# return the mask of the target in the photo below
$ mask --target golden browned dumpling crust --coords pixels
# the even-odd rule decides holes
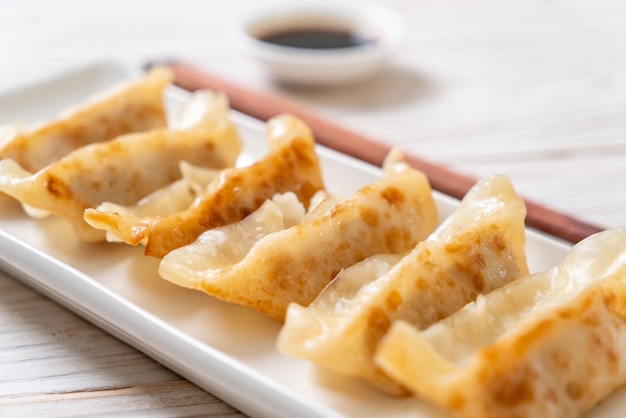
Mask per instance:
[[[456,313],[423,331],[401,321],[395,322],[379,346],[376,361],[384,371],[422,398],[429,400],[464,418],[484,417],[505,418],[539,417],[558,418],[583,416],[593,405],[626,383],[626,234],[626,227],[602,232],[590,237],[573,247],[559,265],[550,271],[530,275],[479,298]]]
[[[172,72],[164,68],[155,68],[145,76],[116,87],[93,98],[87,103],[60,116],[56,119],[39,125],[25,131],[18,131],[3,144],[0,144],[0,159],[11,158],[27,171],[35,172],[72,151],[87,144],[109,140],[123,134],[143,131],[166,126],[166,117],[163,100],[164,88],[172,82]]]
[[[83,241],[93,242],[105,239],[106,233],[89,225],[84,219],[84,210],[96,207],[106,201],[126,205],[133,204],[152,192],[181,178],[181,160],[205,167],[223,168],[233,166],[240,152],[242,144],[235,127],[228,119],[228,105],[221,98],[207,95],[207,117],[185,130],[172,130],[168,128],[159,128],[148,131],[123,135],[112,140],[85,145],[34,173],[27,172],[11,159],[0,160],[0,190],[18,200],[23,204],[41,211],[47,211],[70,221]]]
[[[270,121],[268,129],[276,132],[269,135],[271,151],[266,156],[251,166],[241,168],[235,167],[224,170],[218,178],[210,184],[205,194],[199,197],[189,209],[167,216],[142,218],[122,216],[115,213],[85,212],[92,225],[111,231],[123,241],[132,245],[145,244],[145,254],[161,258],[174,249],[193,242],[201,233],[209,229],[239,221],[257,209],[267,200],[272,198],[276,193],[294,192],[305,206],[316,192],[324,188],[318,159],[314,147],[314,141],[309,128],[299,120],[291,116],[281,116]]]
[[[402,257],[383,255],[372,257],[341,272],[308,308],[293,303],[288,310],[286,323],[279,336],[277,344],[280,351],[291,356],[307,359],[339,374],[363,378],[385,392],[396,395],[407,394],[406,390],[379,370],[373,360],[376,347],[394,320],[403,319],[421,329],[453,313],[478,296],[519,278],[527,274],[524,219],[526,211],[523,201],[515,192],[509,180],[502,176],[494,176],[480,182],[470,190],[457,209],[431,235]]]
[[[206,258],[215,251],[201,240],[172,252],[163,259],[159,270],[162,277],[181,285],[198,289],[224,300],[253,308],[281,322],[291,301],[307,306],[329,282],[342,270],[372,255],[382,253],[402,253],[412,248],[436,227],[437,213],[429,183],[424,174],[407,166],[402,162],[389,164],[382,179],[364,187],[348,199],[328,205],[323,202],[304,217],[302,222],[292,227],[265,236],[255,243],[243,259],[230,265],[219,268],[205,268],[206,262],[200,257],[192,257],[200,262],[195,263],[189,255],[206,254]]]

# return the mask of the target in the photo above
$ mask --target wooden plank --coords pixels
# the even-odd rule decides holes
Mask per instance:
[[[83,415],[86,410],[91,414],[104,413],[118,413],[123,415],[135,411],[154,412],[160,415],[180,416],[185,415],[243,417],[240,413],[217,398],[182,378],[133,348],[90,324],[19,282],[0,272],[0,384],[0,416],[39,416],[54,417]]]

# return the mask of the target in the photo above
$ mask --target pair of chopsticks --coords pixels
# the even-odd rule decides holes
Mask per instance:
[[[218,78],[202,70],[181,62],[157,62],[148,64],[147,68],[157,65],[165,65],[171,68],[174,73],[174,84],[186,90],[212,89],[226,94],[233,109],[261,120],[265,121],[281,113],[289,113],[299,117],[311,127],[317,143],[357,158],[380,167],[391,147],[381,142],[345,129],[286,98],[251,90],[229,81]],[[524,199],[527,208],[526,225],[575,244],[590,235],[605,229],[578,219],[540,204]],[[412,155],[406,155],[405,159],[409,164],[425,173],[429,180],[433,189],[460,200],[475,183],[476,179],[460,174],[444,166],[427,161]]]

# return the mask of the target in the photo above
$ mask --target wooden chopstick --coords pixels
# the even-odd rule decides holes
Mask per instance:
[[[186,90],[193,91],[201,89],[211,89],[225,93],[229,99],[232,108],[243,113],[264,121],[282,113],[290,113],[299,117],[311,127],[317,143],[379,166],[391,148],[382,142],[345,129],[323,117],[286,98],[249,89],[235,83],[216,77],[205,71],[188,64],[176,61],[156,62],[146,64],[147,68],[157,65],[166,65],[174,71],[174,84]],[[590,235],[605,229],[578,219],[524,198],[527,208],[526,225],[575,244]],[[412,155],[406,155],[406,160],[414,167],[424,172],[429,179],[433,189],[453,197],[461,199],[472,186],[476,183],[476,179],[460,174],[444,166],[427,161]]]

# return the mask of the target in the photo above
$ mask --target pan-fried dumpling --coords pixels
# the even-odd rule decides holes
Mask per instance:
[[[598,233],[582,241],[572,248],[559,265],[547,272],[530,275],[478,299],[453,315],[423,331],[401,321],[395,322],[382,342],[376,355],[376,361],[384,371],[419,396],[452,411],[459,417],[580,417],[599,401],[626,382],[626,227]]]
[[[201,92],[199,96],[213,104],[206,107],[207,113],[191,127],[183,132],[162,128],[144,132],[123,135],[113,140],[91,144],[80,148],[33,174],[21,168],[15,161],[8,159],[0,160],[0,190],[27,205],[50,212],[67,219],[75,226],[80,238],[85,241],[98,241],[105,238],[105,233],[89,226],[83,219],[84,209],[96,207],[105,200],[124,205],[132,204],[153,191],[180,178],[179,162],[184,160],[196,165],[224,168],[234,165],[242,145],[235,126],[228,120],[228,104],[224,97]]]
[[[95,97],[80,107],[68,111],[54,120],[36,126],[29,130],[12,129],[10,134],[5,134],[0,145],[0,159],[11,158],[27,171],[35,172],[72,151],[86,144],[108,140],[127,133],[144,131],[166,126],[166,116],[163,101],[163,91],[172,79],[171,71],[164,68],[155,68],[143,77],[120,85]]]
[[[423,328],[456,311],[483,292],[488,292],[528,273],[525,251],[525,205],[505,176],[494,176],[481,181],[469,191],[457,209],[424,241],[403,257],[395,255],[378,255],[341,272],[307,308],[294,303],[289,307],[285,325],[279,335],[277,346],[285,354],[310,360],[326,368],[341,374],[363,378],[388,393],[399,395],[407,393],[383,374],[372,362],[375,348],[393,320],[403,318],[418,327]]]
[[[201,234],[194,243],[182,248],[186,248],[186,263],[193,263],[197,268],[210,269],[220,269],[237,262],[245,256],[256,242],[265,236],[300,223],[305,215],[305,208],[292,191],[284,194],[278,194],[262,204],[260,208],[240,221],[220,227],[214,228]],[[174,250],[171,254],[181,250]],[[166,255],[165,259],[171,256]],[[199,251],[191,251],[195,249]]]
[[[239,242],[222,231],[171,252],[161,261],[159,272],[163,278],[185,287],[197,289],[224,300],[253,308],[281,322],[291,301],[307,306],[339,271],[372,255],[380,253],[399,253],[407,251],[433,231],[437,222],[437,213],[428,181],[423,173],[411,168],[404,162],[386,160],[383,178],[363,188],[347,200],[328,204],[322,202],[308,214],[298,225],[262,236],[248,251],[239,251],[239,257],[231,257],[226,264],[212,262],[212,256],[220,246],[238,246]]]
[[[267,135],[270,151],[265,157],[248,167],[235,167],[224,170],[208,187],[206,192],[196,200],[189,209],[168,216],[150,217],[124,216],[115,213],[90,210],[85,211],[85,220],[94,227],[109,231],[123,241],[132,245],[145,244],[145,254],[161,258],[172,250],[195,241],[198,236],[206,230],[239,221],[247,216],[276,194],[293,191],[307,208],[312,195],[324,188],[318,159],[314,147],[314,141],[309,127],[293,116],[283,115],[271,119],[267,125]]]
[[[103,202],[96,209],[101,212],[114,212],[123,216],[138,216],[142,217],[167,215],[185,210],[190,207],[194,200],[203,193],[209,183],[220,175],[221,169],[215,169],[195,166],[181,160],[180,167],[182,178],[159,189],[144,197],[134,205],[126,206],[110,202]],[[106,238],[108,242],[120,242],[119,238],[107,231]],[[33,209],[28,209],[31,216],[38,215],[30,213]]]
[[[110,202],[103,202],[96,209],[102,212],[114,212],[122,215],[143,216],[158,216],[167,215],[181,211],[190,207],[194,200],[202,194],[210,182],[219,176],[221,169],[202,167],[192,165],[185,161],[181,161],[179,165],[182,177],[178,180],[163,187],[151,193],[132,205],[126,206]]]

